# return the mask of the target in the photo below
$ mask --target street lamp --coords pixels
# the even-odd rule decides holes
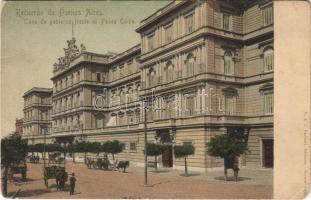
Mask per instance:
[[[47,135],[49,125],[45,125],[43,126],[44,128],[44,139],[43,154],[43,160],[44,164],[43,162],[44,165],[44,169],[46,166],[46,133]]]
[[[146,108],[145,104],[143,110],[144,108],[144,163],[145,161],[144,165],[145,163],[144,170],[144,183],[146,187],[147,185],[147,118],[146,114],[147,110],[147,106]]]

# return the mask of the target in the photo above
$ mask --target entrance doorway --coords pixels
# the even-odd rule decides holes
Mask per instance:
[[[263,152],[263,166],[267,168],[273,168],[273,139],[264,139],[262,140],[263,150],[262,148]]]
[[[172,149],[172,145],[164,145],[164,149],[162,155],[162,161],[163,167],[173,167]]]

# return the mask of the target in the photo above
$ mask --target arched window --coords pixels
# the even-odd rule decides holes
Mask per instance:
[[[273,59],[274,61],[273,54],[273,49],[271,48],[269,48],[265,50],[264,53],[264,72],[269,72],[273,71],[273,61],[274,63]]]
[[[187,77],[190,77],[194,75],[194,69],[195,59],[192,53],[191,53],[187,55],[186,65],[187,67]]]
[[[156,73],[154,69],[152,67],[149,71],[149,76],[148,74],[149,78],[149,87],[151,87],[155,85],[156,83]]]
[[[234,75],[234,64],[232,54],[230,51],[226,51],[224,54],[224,74],[227,75]]]
[[[166,63],[165,72],[165,74],[166,82],[170,82],[173,81],[173,74],[174,70],[173,65],[171,61],[170,61]]]

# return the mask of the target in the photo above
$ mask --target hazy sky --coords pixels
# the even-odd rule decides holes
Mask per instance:
[[[138,27],[140,21],[148,16],[158,9],[169,3],[169,1],[153,1],[143,2],[139,1],[95,2],[58,2],[10,2],[6,3],[2,10],[1,25],[1,136],[6,135],[15,129],[15,119],[23,117],[23,101],[22,96],[24,92],[34,87],[52,87],[52,83],[50,79],[52,75],[53,64],[59,56],[63,56],[63,48],[66,47],[66,41],[72,38],[72,28],[71,21],[75,21],[74,30],[74,38],[75,36],[78,44],[83,43],[88,51],[99,53],[105,53],[108,51],[117,52],[121,52],[139,43],[141,37],[134,31]]]

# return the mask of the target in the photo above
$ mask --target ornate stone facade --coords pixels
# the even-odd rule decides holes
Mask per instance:
[[[251,153],[240,157],[241,166],[260,167],[273,167],[273,24],[272,1],[259,1],[245,2],[242,6],[231,1],[174,1],[142,21],[136,31],[141,35],[141,43],[120,54],[96,54],[86,51],[83,45],[80,51],[75,44],[75,39],[68,41],[68,46],[65,50],[65,54],[54,67],[53,84],[53,95],[52,134],[47,138],[59,142],[71,142],[75,140],[103,141],[117,139],[126,144],[124,152],[118,155],[119,159],[128,159],[138,164],[143,162],[143,136],[144,108],[148,106],[146,113],[148,132],[148,142],[159,142],[166,145],[165,152],[159,158],[163,166],[178,167],[182,165],[182,161],[173,158],[172,144],[191,143],[196,147],[196,155],[189,157],[189,165],[194,169],[203,169],[223,166],[222,160],[209,157],[205,150],[205,145],[213,135],[225,133],[228,128],[235,126],[243,127],[249,130],[248,142]]]

